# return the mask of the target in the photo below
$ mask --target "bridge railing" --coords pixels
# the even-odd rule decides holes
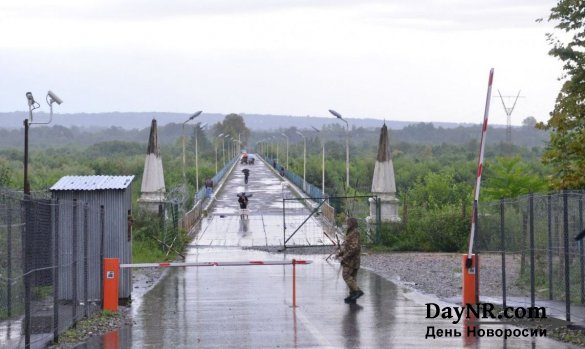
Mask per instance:
[[[220,190],[223,184],[239,158],[239,156],[232,159],[220,170],[212,178],[214,185],[212,194],[209,197],[205,187],[201,188],[195,195],[194,206],[184,214],[182,221],[182,226],[185,230],[189,231],[202,216],[206,208],[214,198],[215,194]]]
[[[302,177],[291,171],[285,168],[284,173],[284,177],[305,193],[308,197],[319,198],[324,198],[328,197],[326,193],[322,191],[319,187],[312,184],[303,179]],[[274,168],[278,173],[283,173],[280,171],[282,167],[283,169],[283,164],[278,163],[274,158],[268,157],[264,159],[268,164]]]

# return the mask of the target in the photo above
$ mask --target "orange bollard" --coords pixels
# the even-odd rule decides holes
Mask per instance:
[[[118,258],[104,258],[103,263],[103,268],[104,274],[102,275],[103,285],[103,291],[102,310],[109,310],[114,312],[118,312],[118,303],[119,271],[120,270]]]
[[[474,304],[479,303],[479,256],[474,254],[471,255],[471,265],[467,266],[468,259],[468,255],[464,254],[462,260],[462,268],[463,272],[462,277],[462,305],[465,306],[465,304]]]

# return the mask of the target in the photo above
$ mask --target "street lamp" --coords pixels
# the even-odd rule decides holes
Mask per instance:
[[[346,190],[349,190],[349,126],[347,121],[337,112],[331,109],[328,109],[330,113],[346,123]]]
[[[228,134],[224,134],[222,139],[223,149],[224,162],[224,166],[226,165],[226,161],[225,144],[225,140],[229,138],[229,136]],[[228,152],[227,156],[229,157],[229,142],[228,145]]]
[[[237,153],[240,154],[241,154],[241,135],[242,134],[238,133],[237,148]]]
[[[185,163],[186,162],[185,157],[185,127],[186,123],[192,120],[198,116],[203,112],[201,111],[197,111],[188,118],[182,125],[182,167],[183,183],[186,184]]]
[[[325,144],[323,139],[321,139],[322,147],[322,194],[325,195],[325,190],[324,192],[325,184],[325,151],[324,144]],[[320,131],[316,128],[312,126],[312,127],[316,132],[320,134]]]
[[[236,139],[232,139],[232,146],[234,150],[234,157],[238,157],[239,158],[240,153],[238,153],[238,150],[239,142],[241,142]]]
[[[306,188],[306,138],[304,134],[299,131],[296,131],[296,133],[302,137],[304,142],[303,162],[303,189],[305,192]]]
[[[199,189],[198,170],[198,134],[199,129],[203,130],[203,129],[207,124],[208,123],[204,123],[198,125],[195,130],[195,155],[196,175],[196,191],[200,190]]]
[[[218,145],[217,140],[214,141],[215,145],[215,168],[216,168],[215,172],[217,175],[218,171]],[[221,133],[217,136],[218,138],[223,136],[223,133]]]
[[[287,171],[289,168],[289,137],[284,133],[282,133],[280,134],[286,138],[286,165]]]
[[[278,137],[274,136],[272,136],[271,139],[273,139],[275,142],[276,148],[276,152],[275,157],[277,165],[279,163],[278,159],[279,151],[279,146]]]
[[[231,159],[231,144],[230,139],[231,141],[231,136],[227,134],[224,134],[224,140],[226,140],[228,141],[227,156],[228,157]]]

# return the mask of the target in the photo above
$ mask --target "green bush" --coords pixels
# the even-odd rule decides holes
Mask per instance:
[[[465,250],[471,222],[469,218],[463,218],[460,207],[448,205],[441,208],[430,210],[420,209],[415,211],[410,215],[407,223],[383,224],[381,238],[381,245],[385,246],[392,250],[399,251],[451,252],[460,252]]]

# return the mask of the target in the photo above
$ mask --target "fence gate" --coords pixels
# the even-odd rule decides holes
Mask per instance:
[[[283,221],[283,248],[314,246],[320,246],[335,245],[342,241],[345,233],[342,228],[347,217],[357,218],[362,237],[368,242],[375,241],[379,235],[381,225],[376,221],[376,217],[370,217],[370,201],[378,205],[379,201],[376,196],[367,196],[353,196],[318,198],[307,197],[303,198],[284,198],[282,211]],[[376,207],[376,212],[380,211]]]

